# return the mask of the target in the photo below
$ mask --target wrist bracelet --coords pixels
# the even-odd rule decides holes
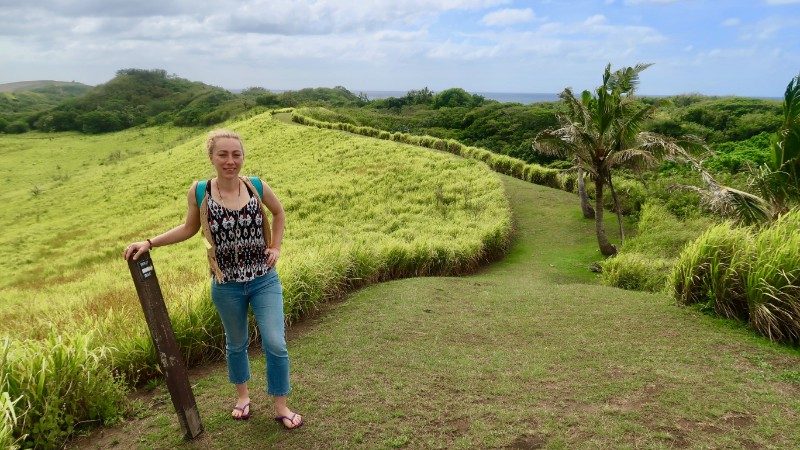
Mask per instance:
[[[147,238],[149,239],[146,239],[146,240],[150,246],[150,250],[151,250],[155,247],[154,246],[152,242],[151,239]]]

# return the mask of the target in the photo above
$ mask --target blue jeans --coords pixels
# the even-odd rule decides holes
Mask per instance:
[[[250,379],[250,371],[247,351],[249,344],[248,321],[248,305],[252,308],[262,340],[262,346],[266,359],[267,393],[272,396],[285,396],[290,392],[289,373],[289,360],[284,331],[283,292],[281,283],[275,270],[271,269],[267,274],[246,282],[236,282],[218,283],[212,276],[211,296],[221,319],[225,332],[227,361],[229,380],[235,384],[244,383]]]

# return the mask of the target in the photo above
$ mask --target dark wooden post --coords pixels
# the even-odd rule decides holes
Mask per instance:
[[[165,374],[168,389],[186,439],[193,439],[202,433],[203,429],[193,393],[189,383],[187,369],[179,350],[150,254],[145,251],[137,260],[129,259],[128,264],[141,304],[149,330],[157,351],[160,365]]]

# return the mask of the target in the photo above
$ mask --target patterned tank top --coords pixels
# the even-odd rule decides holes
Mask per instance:
[[[267,258],[264,252],[266,247],[262,225],[264,218],[259,200],[245,185],[250,197],[246,205],[237,211],[228,209],[216,201],[210,194],[210,181],[207,185],[208,201],[208,219],[210,231],[216,247],[216,258],[223,275],[222,282],[245,282],[266,274],[270,269],[267,264]]]

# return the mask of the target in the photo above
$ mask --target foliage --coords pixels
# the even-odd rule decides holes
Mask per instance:
[[[42,341],[12,341],[5,337],[0,348],[0,378],[3,395],[3,414],[6,418],[6,426],[12,425],[13,432],[11,437],[0,437],[8,443],[21,440],[25,447],[51,448],[60,446],[81,424],[96,423],[110,424],[121,417],[126,391],[124,386],[111,370],[109,349],[97,346],[89,332],[66,337],[53,335]]]
[[[121,130],[126,127],[126,120],[119,113],[110,111],[102,111],[96,110],[81,115],[76,119],[82,126],[82,131],[86,133],[94,134]]]
[[[784,215],[774,223],[760,230],[734,227],[731,223],[721,224],[710,229],[682,252],[671,276],[671,284],[677,300],[683,304],[699,304],[723,316],[744,321],[771,340],[794,344],[800,343],[800,263],[800,210],[796,209]]]
[[[560,95],[565,105],[567,112],[558,116],[560,127],[548,129],[538,134],[533,145],[538,151],[572,160],[593,179],[595,188],[595,217],[598,243],[601,253],[605,256],[617,254],[617,248],[608,241],[603,222],[604,189],[607,185],[611,191],[617,213],[621,238],[624,240],[620,203],[614,189],[612,171],[624,167],[639,169],[653,166],[658,158],[683,152],[674,140],[652,132],[641,132],[644,121],[653,115],[657,104],[645,105],[635,100],[633,95],[639,81],[639,74],[650,65],[640,65],[623,68],[612,73],[609,64],[605,69],[602,85],[597,88],[594,94],[585,90],[579,99],[575,97],[571,89],[567,87]]]
[[[0,85],[0,118],[7,121],[24,120],[28,117],[53,108],[63,102],[86,93],[91,87],[80,83],[58,82],[38,82],[16,83]],[[1,88],[14,88],[9,91]]]
[[[728,97],[707,97],[696,95],[686,95],[660,99],[644,99],[649,103],[661,102],[662,106],[660,112],[644,127],[648,130],[676,138],[688,134],[699,136],[707,142],[716,143],[731,141],[745,140],[764,132],[770,133],[776,131],[780,124],[780,105],[777,101],[750,98]]]
[[[436,109],[448,107],[448,108],[457,107],[473,107],[481,105],[485,100],[485,98],[477,94],[471,94],[460,88],[449,88],[434,95],[432,101],[432,107]]]
[[[5,133],[14,134],[26,133],[29,129],[29,125],[23,121],[19,120],[10,123],[5,126],[4,131]]]
[[[736,173],[746,169],[750,166],[758,166],[766,163],[771,157],[770,149],[772,133],[763,132],[748,139],[741,141],[726,142],[713,146],[715,154],[703,161],[703,166],[715,172],[726,171],[730,173]]]
[[[665,206],[650,202],[642,208],[639,221],[637,234],[625,242],[618,255],[601,262],[603,284],[628,289],[656,292],[665,288],[669,274],[682,248],[688,243],[694,240],[710,226],[711,222],[705,218],[681,220],[669,212]]]
[[[800,201],[800,74],[787,85],[783,107],[784,111],[784,121],[772,141],[772,159],[754,171],[751,183],[760,196],[746,191],[733,188],[719,183],[695,158],[685,155],[692,166],[700,173],[705,189],[689,186],[685,188],[699,193],[706,204],[713,210],[720,214],[735,218],[745,224],[760,224],[774,220],[786,212],[794,204]]]
[[[647,254],[632,252],[622,252],[602,262],[602,281],[605,285],[618,287],[623,289],[656,292],[666,289],[667,274],[674,264],[674,260],[665,258],[659,258]]]

